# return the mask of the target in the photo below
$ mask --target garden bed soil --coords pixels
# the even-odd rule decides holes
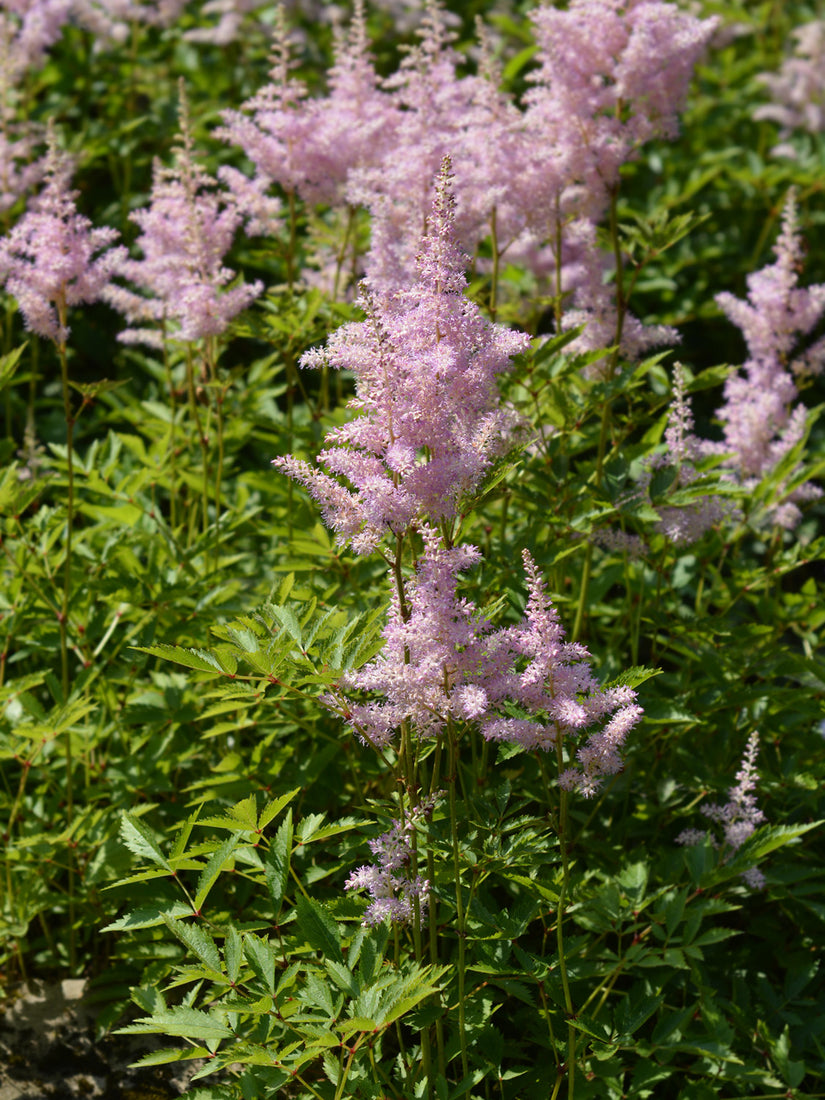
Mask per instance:
[[[153,1037],[113,1035],[96,1037],[92,1013],[83,1005],[84,981],[65,980],[49,984],[32,981],[0,1007],[0,1100],[171,1100],[182,1095],[200,1064],[184,1063],[131,1069],[129,1065],[150,1050]]]

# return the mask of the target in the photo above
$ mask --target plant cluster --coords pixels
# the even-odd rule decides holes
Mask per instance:
[[[818,972],[822,934],[823,626],[823,435],[817,403],[825,354],[821,21],[805,4],[742,6],[735,0],[572,0],[564,5],[362,2],[327,24],[330,6],[231,0],[8,0],[0,4],[0,287],[3,293],[0,644],[0,976],[6,996],[32,976],[85,975],[100,1029],[166,1038],[141,1064],[195,1061],[195,1100],[436,1100],[825,1096],[825,995]]]

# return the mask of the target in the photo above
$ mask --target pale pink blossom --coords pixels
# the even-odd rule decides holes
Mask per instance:
[[[20,220],[0,242],[0,279],[9,294],[15,298],[28,330],[62,345],[70,336],[65,314],[74,306],[94,302],[104,297],[113,275],[125,258],[125,249],[109,247],[118,236],[114,228],[94,228],[88,219],[77,212],[75,201],[78,193],[70,189],[70,161],[58,150],[53,133],[49,141],[43,190]]]

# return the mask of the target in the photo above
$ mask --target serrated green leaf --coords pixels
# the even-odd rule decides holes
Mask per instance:
[[[103,927],[100,931],[125,931],[153,927],[163,924],[166,916],[173,919],[191,914],[191,906],[178,902],[166,907],[140,907],[126,914],[117,920]]]
[[[171,872],[172,866],[163,854],[157,841],[147,826],[139,819],[124,811],[121,820],[120,834],[125,844],[134,855],[146,859]]]
[[[159,644],[154,646],[144,647],[132,647],[138,651],[169,661],[197,671],[203,671],[213,674],[224,674],[220,661],[213,655],[207,651],[196,649],[191,649],[165,644]]]
[[[360,992],[360,987],[358,981],[349,969],[344,965],[327,958],[324,962],[325,967],[330,976],[339,989],[349,994],[352,998],[356,998]]]
[[[235,928],[230,926],[226,934],[224,945],[224,954],[227,978],[232,987],[236,984],[239,976],[243,953],[243,946],[241,936]]]
[[[277,959],[276,952],[270,944],[252,933],[243,933],[243,940],[244,953],[248,962],[256,977],[262,982],[269,993],[274,996],[276,991],[275,980],[275,974]]]
[[[230,836],[223,842],[213,854],[199,876],[194,904],[195,910],[200,911],[207,897],[218,877],[229,865],[233,861],[232,856],[240,841],[239,836]]]
[[[291,801],[300,793],[301,789],[299,786],[274,800],[270,801],[261,812],[257,825],[258,829],[262,832],[271,822],[284,808]]]
[[[116,1030],[114,1034],[162,1034],[192,1039],[201,1039],[212,1042],[232,1037],[233,1032],[227,1025],[209,1013],[187,1006],[175,1006],[148,1018],[141,1018],[133,1024]]]
[[[189,1046],[182,1048],[168,1048],[148,1053],[135,1062],[130,1064],[130,1068],[138,1068],[211,1057],[212,1052],[206,1047]]]
[[[705,931],[691,942],[691,946],[696,947],[702,947],[721,942],[732,937],[742,934],[739,930],[723,927],[715,927]]]
[[[379,1025],[372,1018],[358,1016],[349,1018],[342,1021],[336,1026],[343,1039],[347,1038],[356,1032],[372,1033],[378,1029]]]
[[[269,611],[300,649],[304,649],[303,640],[303,633],[298,620],[293,610],[289,607],[273,605],[269,607]]]
[[[325,908],[318,903],[299,895],[296,906],[297,930],[314,949],[322,952],[323,957],[344,965],[344,960],[336,923]]]
[[[614,1027],[620,1037],[630,1036],[640,1028],[659,1008],[664,1000],[663,995],[654,995],[650,994],[631,1000],[628,996],[620,1004],[614,1014]]]
[[[290,807],[284,820],[281,824],[267,854],[265,865],[265,879],[277,914],[282,904],[289,875],[293,836],[293,828],[292,811]]]
[[[253,831],[257,830],[257,800],[255,795],[251,794],[228,809],[227,814],[230,818],[236,821],[246,829]]]
[[[197,957],[210,973],[210,976],[217,980],[223,980],[220,956],[217,946],[211,936],[196,923],[172,918],[164,913],[164,922],[176,938],[193,954]]]

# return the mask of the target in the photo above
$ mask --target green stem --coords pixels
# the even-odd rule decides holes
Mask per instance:
[[[575,643],[579,638],[581,633],[587,601],[592,564],[593,545],[592,538],[587,541],[585,562],[583,572],[578,605],[571,640]],[[601,487],[604,471],[604,461],[610,424],[610,416],[611,404],[608,399],[604,405],[602,411],[595,472],[595,485],[597,490]]]
[[[336,264],[333,288],[333,299],[337,301],[340,288],[340,279],[345,261],[351,236],[354,231],[356,215],[356,209],[352,204],[348,204],[347,209],[347,217],[344,235],[341,245],[336,257]]]
[[[456,895],[456,910],[458,945],[458,1009],[459,1037],[463,1077],[467,1076],[469,1071],[465,1021],[466,943],[466,926],[462,892],[456,790],[456,783],[459,763],[457,738],[451,721],[448,716],[447,725],[447,732],[449,751],[449,799],[453,861]]]
[[[164,336],[162,345],[164,363],[169,394],[170,410],[171,417],[169,439],[167,449],[167,460],[169,464],[170,478],[170,526],[173,532],[176,526],[177,512],[176,457],[176,426],[177,406],[168,345],[164,331]]]
[[[495,322],[497,313],[497,290],[498,286],[500,253],[498,248],[497,229],[497,207],[493,205],[490,216],[490,226],[493,269],[492,268],[489,310],[491,320]]]
[[[554,309],[556,333],[561,333],[563,313],[562,304],[562,223],[560,205],[560,195],[556,194],[556,200],[555,227],[554,225],[555,294]]]
[[[297,239],[297,216],[295,191],[291,189],[287,191],[289,216],[289,238],[288,251],[286,259],[287,265],[287,282],[290,298],[292,297],[295,279],[295,258]]]
[[[63,587],[61,609],[59,617],[63,704],[68,702],[70,687],[68,661],[68,620],[71,583],[72,559],[72,540],[74,517],[74,480],[73,455],[74,415],[72,409],[68,374],[67,351],[65,340],[57,342],[61,371],[62,390],[67,432],[67,475],[66,534]],[[69,958],[71,974],[76,973],[75,885],[75,870],[72,849],[68,845],[67,850],[68,874],[69,933]],[[73,754],[70,728],[64,734],[66,785],[65,793],[67,829],[71,835],[74,815],[73,780]],[[62,294],[57,303],[59,326],[65,332],[66,324],[66,309],[65,298]]]
[[[190,407],[197,433],[202,455],[203,472],[202,487],[202,520],[204,538],[207,534],[209,525],[209,463],[208,442],[198,409],[198,403],[195,387],[194,374],[191,351],[187,345],[186,360],[187,384]]]
[[[210,377],[215,387],[217,447],[217,468],[215,478],[215,515],[214,538],[214,567],[217,572],[219,561],[219,524],[221,512],[221,490],[223,475],[225,451],[224,438],[224,419],[223,406],[228,387],[220,386],[217,374],[217,358],[215,346],[215,338],[211,337],[209,341],[209,363]]]
[[[568,821],[568,792],[560,788],[558,824],[559,845],[562,858],[562,882],[558,902],[556,926],[559,967],[562,983],[568,1026],[568,1055],[567,1060],[568,1100],[573,1100],[575,1090],[576,1040],[576,1032],[573,1023],[575,1015],[569,984],[565,953],[563,930],[564,912],[569,884],[570,874],[567,831]],[[556,750],[559,775],[564,769],[562,739],[559,733],[556,739]]]

